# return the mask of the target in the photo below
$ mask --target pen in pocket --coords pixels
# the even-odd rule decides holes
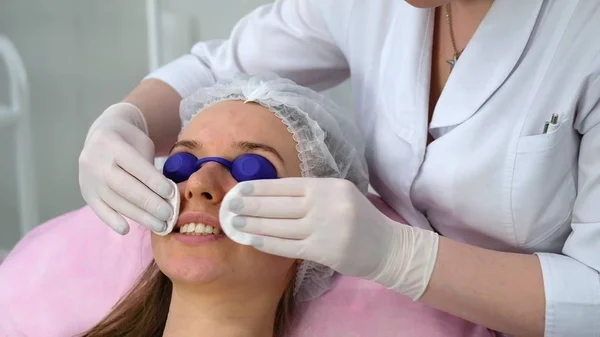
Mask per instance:
[[[558,121],[559,115],[557,114],[553,114],[551,117],[550,121],[546,121],[544,125],[543,134],[551,133],[551,132],[555,131],[558,127]]]

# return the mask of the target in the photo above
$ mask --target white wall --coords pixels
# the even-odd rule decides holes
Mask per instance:
[[[39,195],[40,216],[43,221],[83,205],[78,186],[78,174],[77,159],[88,127],[96,116],[109,104],[118,100],[139,81],[147,70],[145,14],[142,0],[114,0],[92,1],[64,0],[0,0],[0,33],[8,36],[16,46],[24,61],[29,75],[37,178]],[[19,238],[18,222],[13,166],[14,152],[9,130],[0,129],[0,248],[10,248]],[[0,91],[5,91],[6,84],[1,84]]]
[[[145,0],[113,0],[91,1],[69,0],[0,0],[0,34],[5,34],[13,41],[24,60],[29,76],[31,91],[35,155],[41,220],[44,221],[84,205],[79,191],[77,159],[89,126],[106,106],[121,99],[147,72],[147,41]],[[236,20],[257,6],[270,1],[264,0],[163,0],[163,7],[167,13],[163,34],[166,48],[162,56],[165,61],[187,51],[193,41],[199,39],[226,38]],[[11,130],[0,129],[0,249],[12,247],[19,237],[17,208],[12,160],[14,156]],[[349,85],[345,84],[341,88],[330,91],[329,95],[344,105],[350,107]],[[4,99],[5,86],[0,82],[0,100]]]

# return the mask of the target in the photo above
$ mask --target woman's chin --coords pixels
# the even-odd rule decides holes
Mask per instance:
[[[193,239],[195,238],[206,239],[201,242],[182,242],[173,235],[169,235],[165,237],[152,236],[152,247],[155,261],[162,272],[173,281],[180,280],[187,283],[191,282],[198,283],[210,282],[224,275],[228,252],[231,249],[225,237],[219,237],[219,240],[208,240],[204,237],[198,236],[189,236]],[[181,238],[187,236],[178,234]]]
[[[199,284],[212,282],[222,276],[224,272],[222,265],[213,259],[193,257],[179,257],[177,258],[170,259],[166,266],[160,266],[164,274],[175,283],[179,282],[188,283]]]

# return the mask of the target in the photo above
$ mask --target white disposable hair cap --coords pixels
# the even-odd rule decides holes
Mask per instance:
[[[303,177],[331,177],[345,179],[354,183],[360,191],[366,194],[368,187],[368,172],[364,154],[365,146],[363,139],[351,120],[351,114],[342,112],[337,104],[320,94],[308,88],[300,86],[292,81],[271,74],[258,76],[238,75],[233,80],[200,89],[181,102],[180,112],[183,128],[197,115],[208,107],[220,102],[238,100],[257,103],[268,109],[281,119],[296,142]],[[294,294],[297,302],[315,299],[333,286],[334,271],[327,267],[310,261],[304,261],[299,268],[296,276]]]

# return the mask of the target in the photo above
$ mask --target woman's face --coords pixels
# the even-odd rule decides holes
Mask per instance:
[[[438,7],[454,1],[455,0],[405,0],[406,2],[415,7],[424,8],[429,8]]]
[[[293,260],[263,253],[249,246],[239,245],[225,236],[207,235],[203,240],[190,243],[178,229],[189,216],[200,216],[192,222],[211,224],[220,229],[218,222],[220,205],[226,193],[237,183],[226,168],[216,162],[207,162],[186,181],[178,184],[181,196],[180,220],[173,233],[163,237],[152,234],[152,246],[155,260],[161,271],[175,283],[198,284],[215,284],[233,289],[264,287],[277,288],[284,290],[295,271]],[[199,158],[212,156],[221,157],[232,161],[240,155],[251,153],[261,155],[270,161],[276,169],[279,177],[301,177],[300,165],[295,142],[282,121],[267,109],[257,104],[246,104],[240,101],[228,101],[219,103],[207,109],[193,119],[183,131],[171,153],[188,152]]]

